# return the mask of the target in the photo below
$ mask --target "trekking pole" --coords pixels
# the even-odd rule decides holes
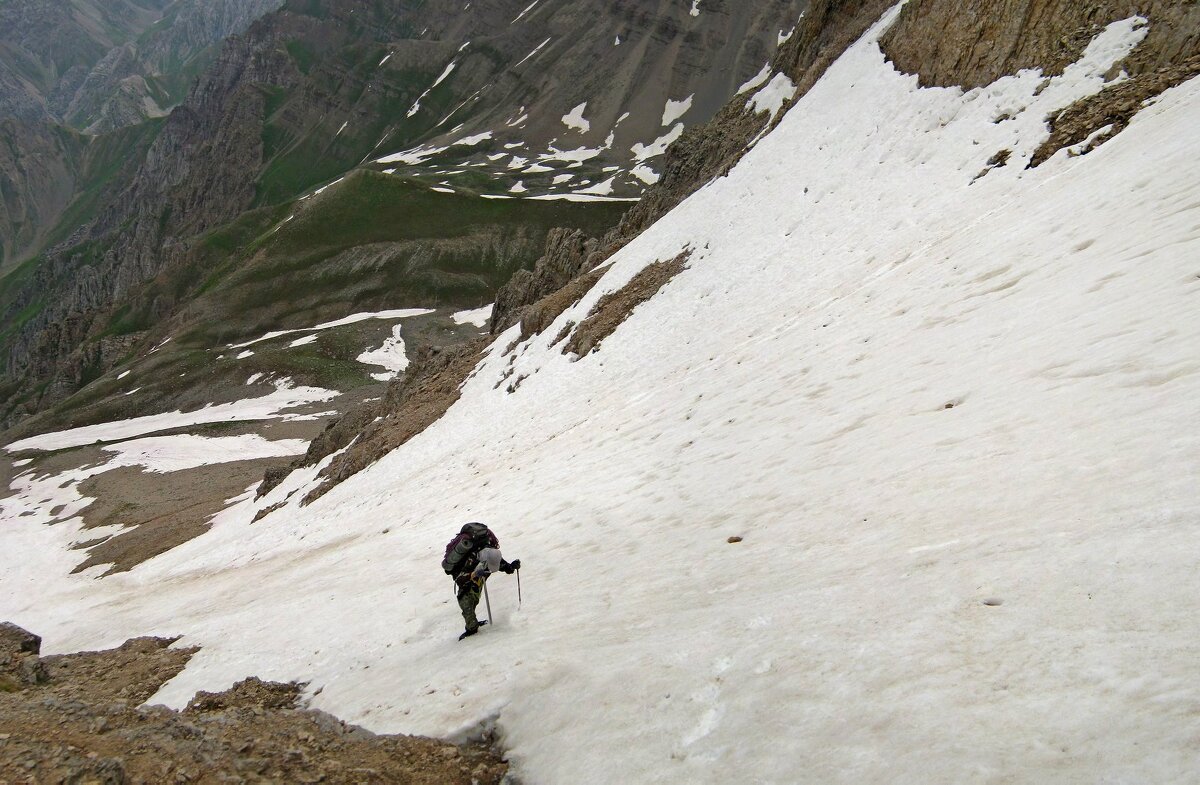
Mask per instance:
[[[490,605],[490,599],[487,588],[485,579],[483,584],[483,588],[485,600],[486,605],[488,614],[488,623],[492,625],[492,613]]]
[[[516,572],[518,591],[518,610],[521,605],[521,592],[520,571],[519,567]]]

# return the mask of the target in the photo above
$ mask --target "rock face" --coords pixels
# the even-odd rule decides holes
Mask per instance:
[[[55,224],[75,194],[76,175],[84,145],[77,137],[60,131],[50,123],[10,117],[0,120],[0,254],[0,266],[7,260],[19,260],[27,250],[38,245],[47,230]]]
[[[945,0],[920,0],[907,4],[883,42],[884,49],[900,70],[919,75],[922,85],[978,87],[1025,68],[1039,68],[1048,75],[1059,74],[1066,65],[1075,61],[1098,30],[1114,21],[1138,15],[1150,21],[1147,38],[1120,67],[1134,76],[1178,64],[1196,53],[1200,44],[1200,8],[1185,0],[1107,0],[1103,2],[1075,3],[1064,0],[976,0],[964,3]]]

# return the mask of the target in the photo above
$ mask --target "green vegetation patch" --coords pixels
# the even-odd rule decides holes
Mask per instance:
[[[350,247],[377,242],[463,237],[481,228],[499,225],[529,225],[547,229],[557,226],[579,227],[598,234],[616,222],[626,206],[618,203],[485,199],[472,194],[435,192],[424,186],[401,178],[368,170],[358,170],[319,196],[265,243],[264,250],[270,258],[286,257],[301,262],[323,257]]]

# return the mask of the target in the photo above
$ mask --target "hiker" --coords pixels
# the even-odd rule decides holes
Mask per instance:
[[[520,568],[520,560],[506,562],[500,553],[498,540],[495,535],[485,524],[472,522],[464,525],[460,531],[447,545],[442,566],[445,572],[453,578],[457,587],[457,597],[466,627],[459,640],[477,633],[482,623],[477,620],[476,611],[486,579],[491,574],[498,571],[510,574]]]

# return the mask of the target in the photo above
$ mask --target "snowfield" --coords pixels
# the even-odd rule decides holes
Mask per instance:
[[[256,503],[247,496],[220,514],[210,532],[129,572],[99,580],[68,575],[70,527],[4,517],[0,553],[42,553],[43,579],[17,587],[0,572],[0,615],[42,634],[51,652],[115,645],[135,634],[185,634],[179,645],[203,646],[154,700],[181,707],[197,689],[218,690],[248,675],[308,681],[313,705],[377,731],[467,735],[495,723],[518,777],[529,783],[753,783],[1184,782],[1200,771],[1200,78],[1163,94],[1114,139],[1083,157],[1063,153],[1027,171],[1025,163],[1047,134],[1044,117],[1104,87],[1103,77],[1146,33],[1137,19],[1111,25],[1061,78],[1025,72],[969,92],[918,88],[916,78],[894,72],[875,43],[897,8],[838,61],[731,173],[694,195],[613,259],[594,291],[541,333],[504,356],[517,331],[499,337],[460,400],[430,429],[304,509],[293,492],[287,506],[250,526],[256,510],[315,481],[316,468],[297,473]],[[489,584],[496,625],[459,644],[461,627],[441,549],[464,521],[483,520],[496,530],[507,558],[522,558],[524,605],[518,611],[515,581],[498,575]],[[644,267],[691,248],[689,267],[582,359],[548,344]],[[494,386],[507,370],[525,379],[512,395]],[[996,152],[1011,149],[1008,164],[976,179]]]

